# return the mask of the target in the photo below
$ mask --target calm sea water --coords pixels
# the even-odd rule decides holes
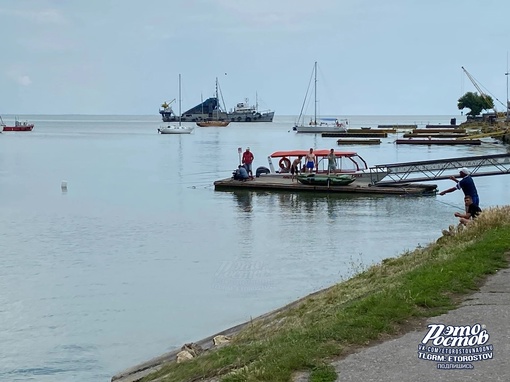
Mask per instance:
[[[255,156],[254,168],[267,165],[267,156],[275,150],[335,147],[335,139],[291,132],[294,117],[276,117],[272,124],[232,124],[226,128],[197,128],[192,135],[157,135],[158,116],[29,116],[36,126],[32,133],[0,133],[0,381],[108,381],[112,375],[128,367],[257,316],[352,275],[361,268],[436,240],[447,225],[456,223],[453,213],[463,208],[461,191],[444,196],[420,197],[322,195],[257,192],[214,192],[212,181],[230,176],[238,161],[237,147],[250,147]],[[345,147],[362,155],[370,165],[507,152],[505,147],[490,140],[478,147],[395,146],[391,135],[379,146]],[[482,208],[509,203],[509,176],[476,177]],[[448,124],[451,116],[351,116],[351,127],[396,123]],[[452,181],[439,181],[440,190],[452,186]],[[63,179],[68,183],[67,193],[60,190]]]

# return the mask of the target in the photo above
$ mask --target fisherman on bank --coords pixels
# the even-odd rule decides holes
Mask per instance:
[[[456,182],[456,186],[453,187],[440,192],[439,195],[443,196],[447,193],[455,191],[461,188],[465,196],[470,196],[474,205],[479,206],[479,199],[476,187],[468,169],[464,167],[459,169],[459,175],[461,179],[460,181],[453,176],[450,176],[450,179]]]
[[[474,219],[482,212],[479,206],[474,204],[471,197],[469,196],[465,196],[464,199],[466,209],[466,213],[462,214],[458,212],[455,212],[453,216],[458,217],[461,224],[466,225],[473,219]]]

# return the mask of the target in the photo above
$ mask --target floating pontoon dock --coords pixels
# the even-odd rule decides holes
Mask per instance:
[[[393,133],[397,133],[397,131],[398,130],[389,128],[385,129],[373,129],[370,127],[361,127],[363,128],[355,129],[347,129],[347,133],[351,134],[356,133],[362,133],[360,134],[367,133],[372,133],[374,132],[378,134],[383,133],[383,132],[392,134]]]
[[[428,139],[428,137],[435,138],[461,138],[469,136],[465,133],[446,133],[442,132],[438,133],[431,133],[423,132],[423,130],[419,132],[407,133],[403,134],[403,138],[424,138]]]
[[[220,180],[214,182],[215,190],[230,190],[237,189],[286,191],[295,192],[308,191],[317,192],[402,195],[426,195],[435,194],[437,188],[436,184],[420,183],[415,182],[426,182],[447,179],[453,174],[458,175],[458,168],[467,167],[470,171],[472,177],[510,174],[510,154],[489,155],[451,158],[435,160],[396,163],[376,165],[369,170],[376,172],[387,172],[386,176],[375,184],[370,184],[365,181],[356,181],[346,186],[336,186],[332,187],[301,184],[295,180],[292,182],[290,175],[277,176],[271,175],[262,175],[254,180],[238,181],[231,178]]]
[[[410,139],[399,139],[395,140],[395,144],[404,144],[425,145],[480,145],[482,141],[475,139],[414,139],[408,138]]]
[[[214,182],[215,190],[222,191],[226,191],[234,189],[265,190],[299,192],[343,193],[372,194],[403,195],[433,195],[437,190],[437,185],[433,184],[405,184],[378,186],[379,185],[371,185],[365,182],[356,184],[356,181],[346,186],[322,186],[301,184],[296,180],[292,181],[290,176],[261,175],[261,176],[252,180],[241,181],[230,178],[219,180]]]
[[[421,133],[425,134],[436,133],[442,133],[442,132],[450,134],[457,133],[467,133],[466,129],[462,128],[451,129],[451,128],[445,129],[447,128],[429,128],[425,129],[421,128],[417,128],[412,130],[413,133]]]
[[[365,138],[367,139],[362,138],[358,139],[354,138],[348,139],[350,138],[347,138],[343,139],[338,139],[337,142],[338,145],[356,145],[360,144],[367,145],[371,145],[380,144],[381,140],[377,138]]]
[[[450,124],[451,125],[432,124],[428,124],[424,127],[428,129],[430,128],[435,129],[441,129],[445,128],[452,129],[457,129],[461,127],[460,125]]]
[[[392,124],[390,125],[378,125],[377,128],[380,129],[396,129],[403,130],[416,129],[418,126],[415,124]]]
[[[354,137],[375,138],[386,138],[388,134],[384,131],[368,130],[364,130],[364,132],[357,133],[339,132],[335,132],[321,133],[322,137]]]

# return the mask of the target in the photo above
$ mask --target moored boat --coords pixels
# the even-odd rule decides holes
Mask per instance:
[[[362,157],[358,153],[349,151],[334,151],[335,159],[335,169],[332,173],[329,170],[328,156],[330,153],[330,149],[320,149],[312,151],[316,157],[315,167],[313,173],[318,174],[345,174],[352,175],[356,178],[357,183],[362,182],[371,184],[375,184],[384,178],[389,173],[382,167],[370,168]],[[268,156],[268,162],[269,168],[264,167],[255,171],[262,176],[285,176],[290,177],[290,169],[291,165],[296,158],[301,158],[300,163],[300,171],[304,170],[304,159],[309,152],[308,150],[292,150],[288,151],[277,151]],[[273,160],[278,161],[278,170],[274,169]]]
[[[302,184],[310,185],[333,186],[345,186],[355,181],[356,179],[353,175],[345,174],[300,174],[295,178]]]
[[[3,131],[32,131],[34,127],[33,123],[26,122],[28,121],[21,122],[17,119],[16,118],[14,126],[5,124],[0,116],[0,127],[1,125]]]
[[[198,122],[196,122],[196,125],[200,127],[224,127],[228,126],[230,122],[229,121],[209,120],[208,121]]]
[[[159,111],[164,122],[176,122],[180,118],[182,122],[198,122],[202,123],[205,121],[214,120],[232,122],[273,122],[274,112],[270,110],[262,111],[258,109],[258,100],[255,105],[249,105],[247,98],[244,102],[237,103],[235,108],[227,112],[225,107],[221,108],[220,103],[220,95],[218,81],[216,78],[216,91],[214,96],[209,98],[192,108],[179,115],[174,112],[170,103],[164,102]]]
[[[274,111],[269,110],[263,111],[258,110],[258,99],[255,105],[249,105],[248,99],[245,99],[245,102],[238,103],[234,109],[227,113],[227,119],[233,122],[272,122],[274,115]]]
[[[161,134],[190,134],[194,129],[193,127],[189,127],[180,125],[169,125],[165,126],[162,126],[158,128],[158,132]]]
[[[177,125],[172,125],[162,126],[158,128],[158,132],[161,134],[190,134],[194,129],[194,127],[187,126],[183,126],[181,123],[181,119],[179,117],[178,121],[179,121]],[[179,110],[180,112],[181,104],[181,99],[180,101],[181,93],[181,76],[179,73]]]
[[[308,125],[302,125],[298,126],[297,124],[292,128],[299,133],[313,133],[313,134],[333,132],[346,132],[346,126],[349,122],[345,119],[341,121],[336,118],[319,118],[319,121],[311,119]]]
[[[305,118],[304,111],[305,104],[308,104],[308,97],[311,92],[307,89],[302,107],[297,122],[292,129],[298,133],[310,133],[314,134],[321,133],[345,132],[349,121],[345,119],[340,120],[334,117],[330,118],[320,117],[318,120],[317,111],[317,62],[315,62],[313,71],[314,77],[313,91],[314,97],[314,115],[306,126],[304,119]]]

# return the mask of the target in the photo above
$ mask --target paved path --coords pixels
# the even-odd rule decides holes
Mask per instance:
[[[489,277],[480,291],[470,296],[462,303],[460,307],[445,314],[428,320],[422,331],[411,332],[397,339],[390,340],[363,350],[333,363],[338,375],[337,381],[342,382],[360,381],[367,382],[405,382],[409,381],[418,382],[432,382],[506,381],[510,381],[510,269],[504,269]],[[428,331],[427,325],[438,324],[457,326],[474,325],[478,323],[484,325],[490,337],[486,345],[493,344],[493,359],[474,362],[470,362],[474,368],[470,370],[462,369],[438,370],[437,366],[438,362],[418,359],[418,346]],[[430,341],[427,346],[435,346]]]

